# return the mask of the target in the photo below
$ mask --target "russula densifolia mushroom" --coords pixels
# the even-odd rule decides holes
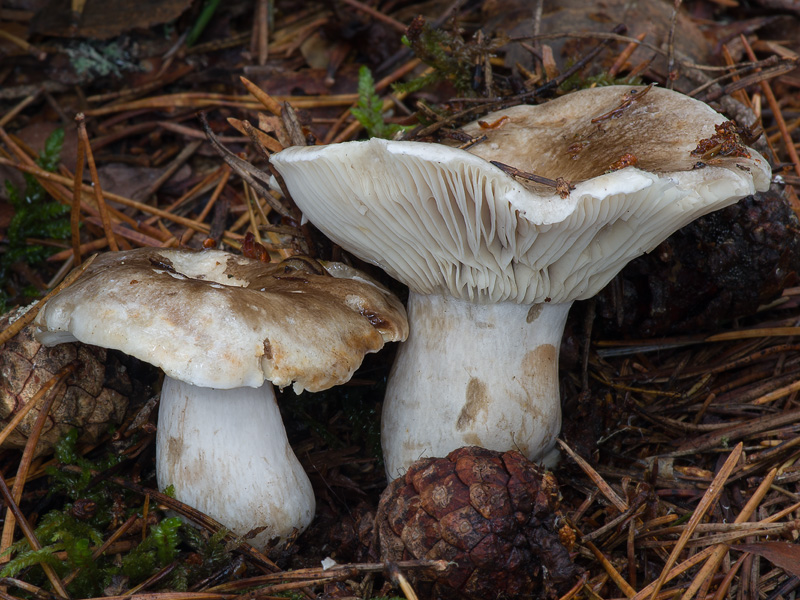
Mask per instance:
[[[46,345],[75,341],[117,349],[161,368],[166,374],[161,394],[157,440],[157,476],[160,489],[172,484],[177,499],[213,517],[239,536],[263,527],[249,542],[262,549],[271,538],[288,536],[295,529],[304,530],[314,517],[315,501],[310,483],[287,440],[272,386],[319,391],[348,381],[366,353],[379,351],[386,341],[404,340],[408,330],[403,306],[393,295],[357,271],[340,263],[321,264],[296,257],[275,265],[217,250],[140,249],[100,255],[75,283],[49,300],[36,316],[37,338]]]
[[[457,447],[472,444],[499,451],[517,449],[530,459],[540,459],[551,449],[561,426],[557,366],[562,328],[572,301],[592,297],[632,258],[648,251],[689,221],[769,186],[770,166],[757,152],[741,144],[732,124],[706,104],[661,88],[613,86],[579,91],[537,106],[523,105],[496,112],[463,128],[471,136],[485,139],[464,150],[441,144],[375,139],[324,146],[287,148],[270,159],[305,217],[338,244],[409,286],[410,337],[401,347],[388,386],[383,415],[382,440],[388,477],[399,477],[414,460],[424,456],[443,456]],[[553,188],[525,178],[528,172],[559,183]],[[515,177],[489,161],[515,166],[523,175]]]

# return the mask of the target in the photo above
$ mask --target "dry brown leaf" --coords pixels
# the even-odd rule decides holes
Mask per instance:
[[[742,544],[731,546],[732,549],[743,552],[749,552],[764,558],[768,560],[776,566],[783,568],[786,572],[796,576],[800,576],[800,545],[786,542],[758,542],[760,543]]]

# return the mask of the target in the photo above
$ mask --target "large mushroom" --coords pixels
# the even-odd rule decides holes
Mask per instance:
[[[466,150],[442,144],[374,139],[326,146],[286,148],[271,159],[304,216],[338,244],[409,286],[410,338],[401,348],[389,382],[383,411],[382,440],[388,477],[395,478],[419,457],[440,456],[467,444],[501,451],[516,449],[531,459],[542,459],[552,448],[561,425],[557,367],[562,328],[572,301],[592,297],[632,258],[648,251],[689,221],[769,186],[770,169],[765,159],[742,143],[732,123],[703,103],[673,91],[651,87],[613,86],[579,91],[537,106],[521,105],[493,113],[463,128],[478,141]]]
[[[101,255],[74,284],[50,299],[36,316],[37,338],[46,345],[75,341],[117,349],[163,369],[166,375],[161,394],[157,440],[157,476],[160,489],[173,485],[176,498],[213,517],[239,536],[257,530],[250,543],[263,549],[272,537],[285,537],[308,526],[314,516],[315,504],[311,483],[289,445],[271,384],[283,387],[293,383],[294,391],[318,391],[348,381],[366,353],[379,351],[386,341],[404,340],[408,330],[403,306],[391,293],[350,267],[294,258],[274,265],[216,250],[141,249]]]

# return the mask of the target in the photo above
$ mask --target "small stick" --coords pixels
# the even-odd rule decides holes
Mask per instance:
[[[728,591],[733,580],[748,555],[747,553],[741,555],[734,565],[728,570],[713,597],[712,600],[723,600],[728,597]]]
[[[83,172],[85,157],[84,145],[80,139],[77,142],[77,156],[73,184],[73,196],[70,217],[71,240],[72,246],[74,263],[75,267],[80,266],[82,260],[81,255],[80,230],[79,228],[81,215],[80,211],[82,198],[81,187],[83,179]]]
[[[270,195],[268,191],[258,180],[259,179],[266,183],[270,180],[266,174],[251,165],[234,154],[218,141],[215,135],[210,128],[204,114],[200,113],[201,122],[210,142],[215,149],[230,167],[244,180],[248,182],[258,194],[265,198],[272,208],[283,216],[291,216],[290,210]]]
[[[108,192],[104,195],[111,200],[146,213],[159,216],[170,221],[196,230],[203,233],[208,233],[209,226],[191,219],[175,215],[167,211],[115,194]],[[47,182],[55,182],[65,184],[73,183],[71,179],[57,174],[46,171],[36,166],[14,161],[0,157],[0,164],[11,166],[20,171],[30,173]],[[242,237],[232,231],[225,231],[225,235],[229,238],[226,243],[235,246],[230,240],[240,239]],[[93,191],[91,185],[83,184],[82,189],[90,193]]]
[[[63,382],[75,369],[77,365],[71,364],[59,370],[55,377],[56,381],[54,385],[48,387],[47,400],[41,408],[31,431],[18,466],[13,486],[11,490],[12,497],[16,503],[20,502],[28,473],[33,459],[38,441],[45,423]],[[12,546],[15,524],[15,518],[11,510],[7,509],[6,516],[0,540],[0,554]]]
[[[698,564],[709,556],[713,550],[713,546],[710,546],[693,555],[669,570],[669,572],[666,576],[664,583],[668,582]],[[638,592],[636,598],[643,598],[654,589],[656,582],[652,582]]]
[[[284,149],[283,145],[273,137],[265,132],[252,126],[249,122],[232,117],[228,117],[227,122],[240,132],[251,137],[251,141],[255,137],[259,144],[272,152],[279,152]]]
[[[22,110],[35,101],[39,96],[41,92],[41,88],[38,92],[28,95],[24,99],[11,109],[4,114],[0,119],[0,127],[4,127],[8,123],[14,119]]]
[[[648,33],[644,32],[636,36],[638,43],[633,41],[628,43],[628,44],[623,50],[608,71],[609,76],[614,77],[624,66],[647,35]]]
[[[682,0],[674,0],[673,5],[673,12],[671,17],[670,26],[668,37],[668,61],[666,81],[666,88],[672,91],[675,79],[677,79],[677,71],[675,71],[675,54],[674,41],[676,24],[678,15],[682,2]]]
[[[705,598],[712,579],[712,575],[716,572],[724,556],[730,548],[725,544],[718,544],[706,562],[697,574],[681,598],[681,600],[691,600],[699,590],[703,588],[699,598]],[[777,469],[773,468],[763,480],[734,521],[735,525],[748,521],[768,491],[777,474]]]
[[[342,0],[342,2],[351,6],[371,16],[375,19],[384,23],[404,34],[407,30],[407,26],[393,18],[388,16],[365,4],[356,0]]]
[[[716,501],[721,493],[728,478],[738,462],[743,450],[743,443],[739,442],[733,450],[716,476],[709,486],[703,497],[693,512],[687,525],[669,556],[665,565],[649,596],[651,600],[655,599],[665,582],[669,571],[675,563],[678,557],[685,547],[700,521]],[[640,591],[633,600],[643,600],[648,595]]]
[[[16,520],[33,550],[41,550],[42,547],[35,535],[33,530],[25,517],[14,500],[4,478],[0,475],[0,493]],[[69,598],[69,597],[60,579],[51,566],[43,562],[41,566],[48,578],[57,594],[63,598]]]
[[[632,598],[637,594],[633,587],[628,583],[599,549],[592,542],[586,542],[586,545],[594,555],[611,579],[624,594],[628,598]]]
[[[561,448],[569,454],[569,455],[590,478],[607,499],[621,512],[625,512],[629,508],[626,502],[616,494],[610,486],[587,462],[570,448],[566,443],[559,439],[558,443]]]
[[[269,32],[269,9],[268,4],[269,0],[257,0],[252,36],[251,51],[257,55],[257,64],[262,66],[266,64],[268,56]]]
[[[794,167],[795,172],[800,176],[800,160],[791,135],[787,129],[779,104],[766,79],[758,82],[767,100],[777,125],[781,132],[785,148]],[[751,61],[755,61],[756,57],[745,36],[740,34],[740,38],[747,54]]]
[[[107,207],[102,192],[100,184],[99,177],[87,133],[85,123],[85,117],[83,113],[79,113],[76,117],[78,128],[79,137],[84,148],[88,164],[94,192],[104,231],[111,251],[119,251],[119,247],[113,233]]]
[[[166,208],[167,211],[173,211],[196,196],[204,193],[216,185],[216,181],[222,174],[227,165],[222,165],[205,176],[204,178]],[[149,217],[143,222],[149,225],[153,225],[158,221],[158,217]]]
[[[282,108],[280,103],[272,98],[268,93],[264,91],[255,84],[243,76],[240,76],[240,80],[251,95],[265,108],[274,115],[279,117],[281,116]]]
[[[157,191],[197,150],[204,142],[204,139],[197,139],[188,143],[170,163],[163,171],[159,177],[149,186],[143,194],[143,198],[146,199]],[[202,136],[202,133],[198,131],[197,133]]]
[[[551,187],[555,188],[561,197],[565,198],[569,196],[570,191],[576,188],[566,179],[560,177],[554,180],[528,172],[524,171],[497,161],[490,161],[490,163],[512,176],[531,181]]]

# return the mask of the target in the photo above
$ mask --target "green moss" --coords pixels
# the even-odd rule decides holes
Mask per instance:
[[[20,262],[35,267],[53,253],[53,249],[37,244],[28,244],[28,238],[63,240],[70,236],[70,223],[66,215],[70,208],[51,199],[36,178],[29,174],[25,174],[25,189],[21,190],[8,181],[5,182],[6,192],[10,202],[14,209],[14,213],[6,233],[6,244],[0,257],[0,312],[5,312],[8,299],[6,291],[11,266]],[[57,129],[48,137],[43,150],[36,162],[43,169],[49,172],[55,172],[59,164],[64,137],[64,129]],[[39,293],[34,290],[26,290],[26,293],[32,291],[34,297]]]
[[[502,35],[489,40],[478,34],[469,40],[465,40],[458,32],[430,26],[424,18],[420,16],[413,20],[402,40],[422,62],[433,68],[433,72],[428,75],[394,86],[395,91],[413,92],[440,81],[449,81],[462,96],[476,96],[479,92],[497,96],[500,90],[496,89],[487,90],[481,83],[480,70],[475,67],[484,65],[487,59],[508,40]]]
[[[359,72],[358,94],[359,98],[356,107],[351,108],[351,112],[358,122],[366,129],[368,136],[386,139],[391,139],[397,132],[406,130],[408,127],[397,124],[386,123],[383,114],[383,101],[375,90],[374,80],[370,70],[365,66],[361,66]]]

